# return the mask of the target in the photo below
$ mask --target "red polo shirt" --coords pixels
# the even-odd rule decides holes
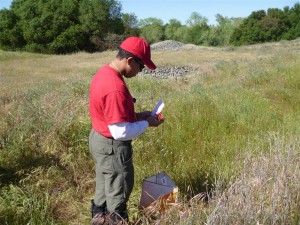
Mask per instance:
[[[92,123],[92,128],[96,131],[104,136],[108,137],[112,137],[108,127],[109,124],[124,122],[137,122],[134,109],[133,99],[121,74],[120,74],[108,65],[104,65],[95,75],[91,83],[90,90],[90,115]]]

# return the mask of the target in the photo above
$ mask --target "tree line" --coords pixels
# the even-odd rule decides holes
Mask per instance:
[[[176,19],[172,19],[165,25],[161,19],[152,17],[139,20],[134,13],[122,13],[122,4],[116,0],[13,0],[9,9],[0,9],[0,48],[4,50],[19,50],[42,53],[62,54],[80,51],[96,52],[111,49],[115,49],[124,38],[134,35],[146,39],[149,43],[153,43],[165,40],[173,40],[197,45],[214,46],[244,45],[283,40],[291,40],[300,37],[300,4],[296,3],[293,7],[284,7],[284,9],[271,8],[266,11],[262,10],[252,12],[247,18],[230,18],[217,14],[216,19],[217,25],[208,25],[208,19],[196,12],[192,12],[185,25]]]

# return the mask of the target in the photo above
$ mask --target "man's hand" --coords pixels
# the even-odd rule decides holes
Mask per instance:
[[[157,115],[154,115],[149,117],[146,119],[148,122],[150,127],[151,126],[156,127],[162,124],[164,121],[163,119],[161,120],[158,119]]]
[[[137,120],[139,121],[143,120],[147,120],[147,117],[148,119],[151,115],[151,112],[149,111],[143,111],[145,112],[136,113]]]

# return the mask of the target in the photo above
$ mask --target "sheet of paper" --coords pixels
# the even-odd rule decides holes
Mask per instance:
[[[159,100],[157,104],[151,113],[151,115],[159,114],[162,110],[164,108],[164,104],[162,100]]]

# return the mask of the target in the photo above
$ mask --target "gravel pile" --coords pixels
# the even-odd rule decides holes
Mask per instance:
[[[152,44],[151,46],[151,50],[178,50],[182,49],[182,46],[183,48],[185,44],[177,41],[171,40],[168,40],[164,41]]]
[[[154,70],[143,69],[143,71],[139,74],[144,75],[150,75],[153,77],[160,78],[164,79],[174,77],[182,77],[187,75],[196,70],[197,69],[193,67],[183,66],[176,66],[174,67],[160,67],[156,68],[156,70],[152,71]]]
[[[159,67],[155,69],[157,70],[151,71],[146,68],[139,74],[144,75],[151,75],[151,77],[161,78],[164,79],[173,77],[173,78],[186,76],[187,75],[198,69],[188,66],[175,66],[173,67]],[[165,51],[168,50],[174,51],[183,50],[188,46],[183,43],[177,41],[171,40],[168,40],[156,43],[155,43],[151,45],[151,50]]]
[[[163,41],[155,43],[151,45],[151,50],[164,51],[171,51],[188,50],[216,50],[216,48],[211,47],[199,46],[192,44],[184,44],[184,43],[172,40],[165,40],[167,41]]]

